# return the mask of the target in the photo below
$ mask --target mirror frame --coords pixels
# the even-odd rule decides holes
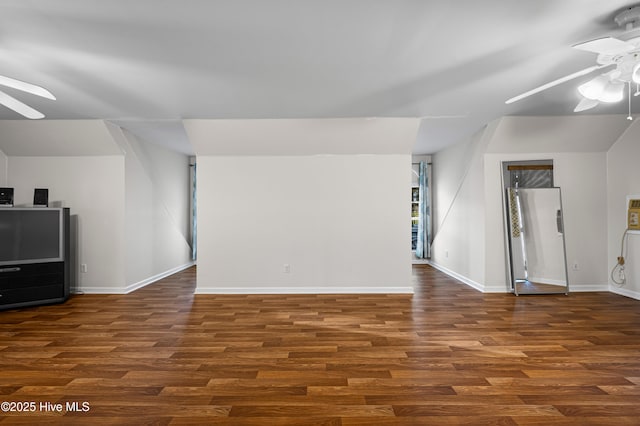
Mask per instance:
[[[560,214],[557,218],[557,223],[562,235],[562,246],[565,286],[559,286],[557,291],[542,290],[540,291],[519,291],[516,277],[514,276],[512,242],[510,237],[511,231],[511,226],[509,212],[509,202],[508,191],[510,187],[506,185],[505,175],[505,171],[510,163],[526,163],[519,161],[503,161],[501,169],[503,216],[503,222],[505,243],[506,273],[508,280],[509,290],[517,296],[522,295],[562,294],[569,295],[569,282],[566,249],[566,244],[564,220],[564,213],[562,201],[562,192],[560,187],[554,186],[550,186],[545,188],[555,188],[558,192],[560,210]],[[539,161],[533,161],[534,165]]]

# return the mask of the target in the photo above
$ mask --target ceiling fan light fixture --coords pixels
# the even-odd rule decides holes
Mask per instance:
[[[609,77],[605,75],[600,75],[579,86],[578,89],[579,93],[584,97],[588,99],[594,100],[598,100],[603,93],[605,89],[609,84]]]
[[[591,109],[597,106],[600,103],[596,100],[594,100],[585,98],[581,100],[577,106],[575,107],[574,112],[580,112]]]
[[[632,71],[632,81],[638,84],[640,83],[640,62],[639,62],[635,64]]]
[[[625,83],[621,82],[610,82],[604,89],[598,99],[600,102],[609,103],[613,103],[622,101],[624,97],[624,93]]]

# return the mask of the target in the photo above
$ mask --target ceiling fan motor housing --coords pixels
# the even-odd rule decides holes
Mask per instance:
[[[640,21],[640,6],[636,6],[624,10],[615,16],[614,20],[619,26],[624,27],[629,30],[637,26]]]

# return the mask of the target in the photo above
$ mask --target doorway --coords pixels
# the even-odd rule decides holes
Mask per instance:
[[[545,294],[568,293],[568,283],[561,193],[561,189],[553,185],[553,160],[540,160],[524,162],[503,162],[502,170],[505,230],[505,238],[510,289],[515,294]]]

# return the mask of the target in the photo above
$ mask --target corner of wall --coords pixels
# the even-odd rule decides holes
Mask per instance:
[[[108,121],[102,121],[102,122],[113,140],[114,144],[118,147],[122,154],[126,156],[127,150],[127,144],[125,136],[122,128],[117,125],[112,123]]]
[[[5,187],[8,183],[8,157],[1,149],[0,152],[0,185]]]
[[[186,155],[172,152],[165,148],[140,139],[129,131],[109,122],[104,122],[115,142],[124,154],[124,195],[125,263],[125,277],[127,292],[151,283],[176,271],[192,265],[188,237],[189,178],[188,159]]]
[[[433,244],[432,261],[437,267],[473,287],[483,291],[485,275],[485,202],[484,195],[485,191],[484,160],[483,156],[499,122],[497,119],[485,126],[470,138],[447,150],[434,156],[434,185],[440,188],[434,191],[436,209],[438,213],[435,219],[437,226]]]
[[[610,148],[606,155],[607,169],[607,256],[609,271],[613,268],[621,251],[621,240],[623,233],[627,226],[627,196],[640,195],[640,171],[637,167],[636,162],[640,155],[640,147],[637,142],[640,135],[640,123],[634,121]],[[609,288],[611,292],[640,300],[640,235],[630,235],[627,240],[625,257],[626,261],[625,266],[626,284],[621,287],[615,285],[609,276]]]
[[[447,268],[444,266],[432,261],[430,265],[436,269],[463,283],[472,288],[481,292],[485,292],[486,290],[485,286],[482,284],[472,280],[467,277]]]
[[[580,264],[579,269],[568,271],[571,291],[601,291],[607,284],[607,245],[599,242],[607,240],[610,247],[615,244],[619,245],[619,237],[615,237],[618,243],[613,243],[607,229],[611,214],[606,202],[622,182],[612,186],[607,175],[607,152],[619,135],[630,135],[627,120],[619,116],[613,120],[608,117],[596,117],[586,120],[589,125],[586,130],[579,126],[585,123],[585,118],[543,117],[504,117],[496,122],[496,128],[485,156],[486,263],[485,285],[496,287],[508,283],[508,271],[504,261],[506,254],[502,213],[503,204],[500,181],[502,161],[549,159],[554,160],[556,185],[563,187],[563,205],[565,216],[567,262]],[[588,238],[594,244],[585,244],[585,229],[589,229]],[[627,152],[625,158],[637,158],[638,153]],[[622,178],[625,172],[620,172]]]

